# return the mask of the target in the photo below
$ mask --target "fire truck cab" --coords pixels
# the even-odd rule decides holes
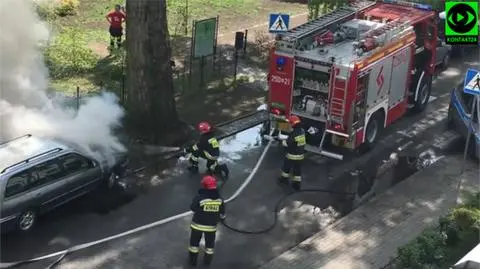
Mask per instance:
[[[342,160],[344,151],[371,149],[378,140],[383,129],[405,115],[409,110],[422,111],[428,103],[435,66],[435,49],[437,42],[436,14],[430,6],[402,1],[385,0],[381,1],[354,1],[348,5],[276,36],[275,45],[271,50],[268,82],[269,88],[268,106],[271,117],[268,127],[280,132],[288,132],[290,128],[284,119],[292,114],[300,117],[306,132],[307,143],[306,150],[329,157]]]

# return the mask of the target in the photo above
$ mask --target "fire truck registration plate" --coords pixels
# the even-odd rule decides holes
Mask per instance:
[[[286,122],[278,122],[278,129],[281,131],[287,131],[291,128],[288,127],[290,127],[288,123]]]

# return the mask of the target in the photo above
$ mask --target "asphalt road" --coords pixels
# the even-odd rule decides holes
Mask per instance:
[[[199,179],[184,172],[183,165],[159,172],[157,177],[136,179],[141,187],[135,197],[129,198],[116,195],[92,195],[42,218],[35,230],[28,234],[13,234],[2,236],[1,261],[7,262],[35,257],[122,232],[187,210],[191,199],[199,186]],[[416,154],[448,139],[442,135],[448,106],[449,92],[463,76],[467,67],[478,67],[480,58],[477,49],[464,60],[458,59],[452,60],[451,67],[440,74],[434,82],[431,103],[424,113],[404,118],[386,130],[385,136],[373,151],[361,157],[342,162],[311,156],[305,165],[304,187],[350,192],[358,190],[360,185],[370,185],[351,175],[351,171],[359,168],[369,175],[377,173],[378,168],[391,153],[402,148],[401,153]],[[217,254],[212,268],[255,268],[303,240],[351,209],[352,200],[345,196],[322,193],[298,194],[285,201],[279,216],[279,224],[270,233],[259,235],[245,235],[231,232],[223,228],[219,231]],[[184,262],[188,240],[188,217],[153,229],[74,253],[66,257],[58,268],[186,268]],[[254,179],[239,198],[228,206],[228,222],[237,228],[257,230],[268,226],[273,220],[273,208],[279,199],[289,193],[288,189],[277,186],[275,182],[281,165],[282,155],[280,149],[274,147],[270,151]],[[255,137],[255,131],[250,130],[222,142],[231,171],[231,178],[222,191],[225,197],[229,197],[247,176],[256,162],[262,148]],[[47,264],[40,262],[22,268],[44,268]],[[441,151],[436,154],[447,154]]]

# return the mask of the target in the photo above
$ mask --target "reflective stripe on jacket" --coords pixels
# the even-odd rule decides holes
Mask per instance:
[[[191,224],[191,228],[201,231],[208,232],[214,232],[219,221],[224,218],[225,214],[225,207],[223,199],[220,196],[218,190],[209,190],[201,189],[198,194],[193,200],[191,205],[191,209],[194,213]]]
[[[203,153],[206,158],[212,160],[217,160],[220,152],[219,142],[212,132],[201,135],[201,136],[197,144],[196,144],[191,148],[196,151],[199,150]]]
[[[300,127],[295,127],[286,140],[285,139],[282,143],[286,148],[286,153],[287,151],[286,158],[287,158],[291,160],[303,160],[305,151],[306,139],[304,130]]]

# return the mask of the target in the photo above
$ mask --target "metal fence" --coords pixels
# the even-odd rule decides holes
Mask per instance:
[[[180,57],[172,57],[171,62],[173,74],[173,80],[175,96],[189,95],[212,89],[227,89],[235,85],[238,66],[238,60],[247,57],[247,54],[254,54],[258,53],[256,48],[258,44],[256,44],[247,49],[247,41],[248,30],[244,31],[243,48],[237,49],[233,46],[217,45],[218,32],[215,36],[215,46],[213,55],[201,57],[194,57],[192,47],[194,44],[194,38],[182,37],[183,42],[182,47],[183,52],[177,52],[173,54],[184,55]],[[125,59],[122,62],[122,75],[117,74],[114,76],[112,75],[104,81],[97,83],[98,87],[95,89],[84,89],[78,86],[73,96],[75,106],[79,105],[83,97],[90,96],[101,89],[105,89],[114,92],[118,96],[121,103],[125,105],[127,96],[126,83],[126,68]],[[177,49],[174,43],[172,50]]]
[[[195,93],[212,88],[225,88],[231,85],[235,80],[237,65],[235,61],[235,51],[233,48],[225,47],[217,47],[217,52],[213,55],[207,56],[200,58],[194,58],[189,55],[182,58],[179,63],[177,61],[173,70],[174,76],[174,81],[175,93],[178,95],[183,95]]]

